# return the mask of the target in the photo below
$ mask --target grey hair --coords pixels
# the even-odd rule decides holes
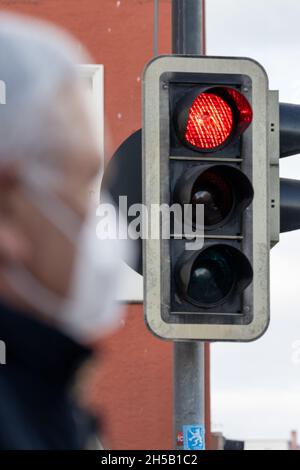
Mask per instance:
[[[0,104],[0,164],[7,160],[23,160],[26,164],[33,160],[45,160],[52,154],[60,154],[64,152],[84,145],[84,131],[74,117],[73,108],[69,105],[72,100],[66,101],[63,97],[74,90],[86,105],[83,81],[80,77],[78,65],[89,61],[89,57],[80,44],[65,32],[47,23],[24,16],[9,14],[0,14],[0,80],[5,84],[6,104]],[[87,105],[86,112],[90,112]]]

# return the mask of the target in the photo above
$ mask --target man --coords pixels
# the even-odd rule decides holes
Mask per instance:
[[[0,15],[0,79],[5,91],[5,104],[0,104],[0,338],[6,345],[6,365],[0,366],[0,449],[81,449],[86,447],[89,438],[94,431],[93,420],[79,408],[72,398],[71,387],[79,366],[90,354],[89,343],[117,323],[114,307],[114,286],[118,278],[121,251],[116,241],[97,240],[95,212],[90,208],[89,194],[94,177],[99,176],[100,162],[95,132],[87,96],[79,75],[77,64],[86,61],[88,57],[79,52],[79,45],[61,31],[40,22],[21,17]]]

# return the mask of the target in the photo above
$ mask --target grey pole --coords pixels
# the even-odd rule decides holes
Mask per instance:
[[[183,426],[191,425],[196,426],[200,425],[204,426],[205,412],[205,394],[204,371],[204,344],[200,342],[174,342],[174,369],[173,373],[174,389],[174,420],[173,424],[174,436],[174,447],[177,449],[182,449],[179,440],[179,436],[184,430]]]
[[[204,51],[203,37],[204,19],[204,0],[172,0],[172,46],[173,54],[202,55]]]
[[[184,426],[194,425],[197,426],[204,426],[205,420],[205,403],[204,354],[204,344],[200,342],[174,342],[174,369],[173,374],[174,392],[174,420],[173,424],[174,438],[174,449],[180,449],[184,448],[179,443],[179,437],[184,430]],[[203,35],[204,19],[204,0],[172,0],[172,46],[173,54],[200,55],[204,53]]]

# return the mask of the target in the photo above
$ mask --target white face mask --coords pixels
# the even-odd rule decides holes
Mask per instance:
[[[21,264],[11,265],[6,271],[5,275],[11,286],[19,296],[23,298],[27,303],[50,319],[54,321],[57,327],[76,340],[82,342],[95,339],[116,327],[120,322],[120,307],[116,301],[122,282],[122,260],[127,253],[128,248],[124,240],[97,238],[96,232],[97,222],[95,210],[89,214],[79,233],[74,240],[74,233],[78,234],[78,223],[77,216],[55,196],[44,192],[41,197],[41,185],[30,178],[26,185],[32,194],[37,190],[39,197],[32,198],[46,216],[69,240],[76,245],[76,255],[68,298],[61,298],[44,286]],[[77,230],[71,230],[77,226]]]

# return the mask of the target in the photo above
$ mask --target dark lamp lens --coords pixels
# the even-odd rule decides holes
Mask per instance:
[[[235,271],[230,253],[225,250],[227,249],[219,250],[213,247],[205,250],[197,257],[193,264],[190,276],[190,280],[187,293],[191,300],[197,304],[206,305],[212,305],[217,304],[229,295],[235,284]]]
[[[204,222],[205,226],[210,227],[223,222],[228,217],[232,210],[234,205],[234,197],[230,182],[220,171],[214,171],[213,168],[202,173],[196,181],[192,189],[191,198],[191,202],[193,205],[202,204],[204,205]],[[194,219],[193,223],[197,222]]]

